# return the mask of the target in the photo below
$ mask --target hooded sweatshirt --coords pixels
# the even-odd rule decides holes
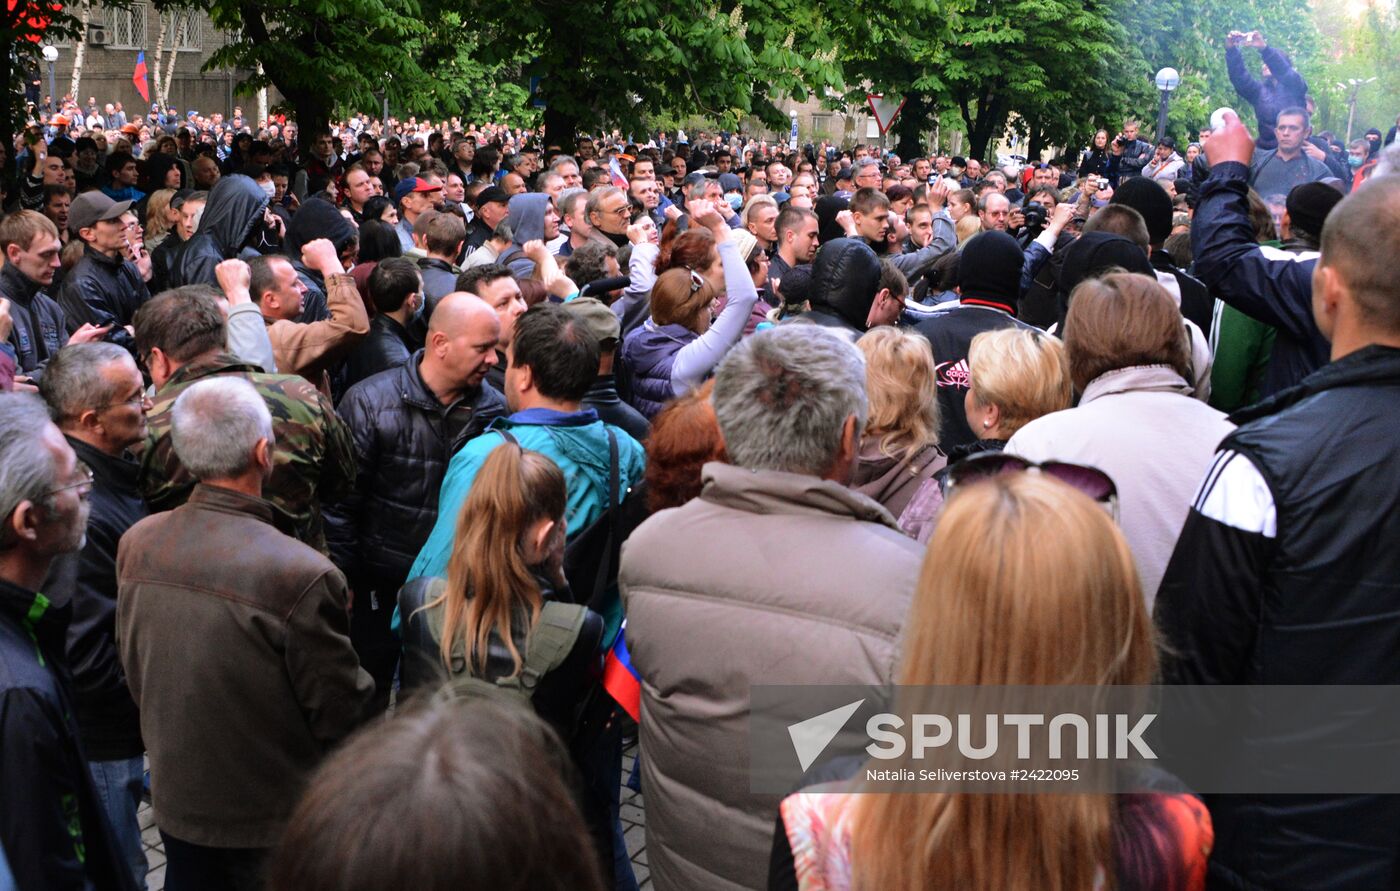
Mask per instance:
[[[531,277],[535,270],[535,262],[523,255],[523,245],[532,240],[544,240],[544,220],[551,198],[546,193],[526,193],[513,196],[509,201],[507,222],[513,233],[513,245],[498,258],[497,262],[507,266],[515,277],[523,279]]]
[[[838,238],[821,245],[812,265],[812,284],[809,299],[810,311],[798,317],[806,321],[835,329],[853,341],[867,330],[867,321],[880,281],[880,261],[864,239]]]
[[[182,246],[172,265],[171,287],[193,284],[217,285],[215,268],[221,261],[244,255],[243,246],[254,229],[259,224],[269,199],[255,181],[246,176],[234,174],[220,178],[211,191],[196,234]],[[256,251],[246,251],[248,256],[257,256]]]

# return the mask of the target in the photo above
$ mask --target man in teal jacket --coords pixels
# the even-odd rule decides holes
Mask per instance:
[[[442,486],[436,523],[407,577],[446,576],[460,511],[475,477],[488,453],[506,440],[496,430],[508,430],[524,448],[545,454],[561,467],[567,483],[567,529],[573,535],[585,529],[604,513],[608,500],[610,461],[608,430],[617,438],[619,459],[619,482],[622,493],[643,478],[644,448],[621,429],[604,424],[593,410],[580,405],[596,376],[599,356],[599,342],[579,319],[556,305],[540,304],[517,319],[514,338],[508,348],[505,395],[512,414],[466,444],[452,457]]]

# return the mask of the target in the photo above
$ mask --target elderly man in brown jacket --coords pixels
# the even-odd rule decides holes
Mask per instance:
[[[620,575],[628,620],[627,643],[642,684],[641,746],[650,872],[660,890],[734,891],[764,886],[779,796],[750,793],[748,770],[749,687],[753,684],[878,685],[892,682],[902,624],[915,586],[922,552],[878,503],[847,488],[867,412],[864,363],[856,348],[826,328],[798,324],[760,332],[735,347],[718,370],[713,401],[731,464],[706,464],[702,495],[684,506],[656,514],[639,527],[624,545]]]
[[[277,511],[259,495],[273,460],[271,414],[254,386],[239,377],[218,376],[190,385],[174,403],[172,439],[178,458],[199,481],[186,504],[138,522],[122,537],[117,556],[118,594],[117,631],[120,653],[150,759],[155,819],[166,845],[168,890],[256,888],[264,852],[274,846],[307,778],[324,754],[360,724],[374,685],[350,644],[347,587],[343,576],[325,556],[277,529]]]

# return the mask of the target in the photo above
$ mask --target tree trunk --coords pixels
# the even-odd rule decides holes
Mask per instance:
[[[81,76],[85,55],[88,33],[88,29],[91,17],[91,0],[83,0],[81,6],[79,35],[74,45],[74,58],[70,90],[70,94],[76,103],[79,92]],[[57,109],[58,103],[58,97],[52,97]]]
[[[895,125],[898,138],[896,151],[902,160],[907,161],[912,158],[925,157],[927,149],[924,138],[929,128],[931,116],[931,105],[924,96],[913,95],[908,97]]]
[[[160,13],[158,32],[154,53],[154,64],[151,72],[152,74],[153,93],[156,103],[161,103],[162,90],[161,63],[169,26],[169,21],[166,13]]]
[[[180,41],[179,31],[180,27],[180,11],[176,10],[171,12],[171,29],[169,54],[170,58],[162,82],[162,92],[160,99],[162,107],[169,106],[169,95],[173,80],[175,68],[179,53],[178,49]],[[192,14],[187,12],[186,16]]]
[[[964,114],[965,120],[968,125],[968,157],[983,160],[989,143],[995,133],[1003,127],[1006,119],[1005,102],[1004,97],[995,94],[980,103],[975,120]]]
[[[1042,129],[1037,123],[1031,123],[1028,127],[1028,142],[1026,156],[1029,163],[1038,163],[1044,150],[1045,137]]]
[[[547,145],[556,144],[566,153],[570,153],[574,150],[578,129],[577,119],[561,111],[557,105],[551,102],[545,108],[543,118],[543,126]]]

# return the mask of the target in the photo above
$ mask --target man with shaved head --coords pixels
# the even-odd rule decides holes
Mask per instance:
[[[484,380],[495,361],[502,327],[496,311],[479,296],[455,291],[439,301],[430,318],[425,345],[401,365],[367,377],[349,389],[336,409],[351,429],[359,470],[352,494],[326,510],[332,558],[346,576],[353,593],[351,636],[362,665],[375,679],[377,709],[386,707],[400,647],[389,627],[398,589],[436,521],[439,491],[451,456],[507,410],[503,395]]]

